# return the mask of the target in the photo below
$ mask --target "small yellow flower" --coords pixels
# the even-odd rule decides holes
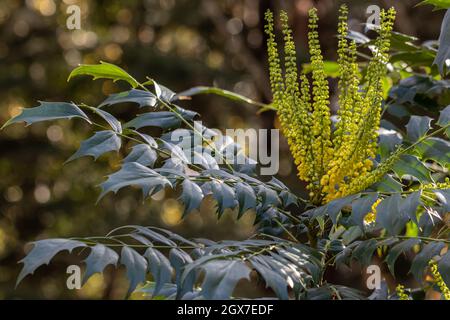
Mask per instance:
[[[399,284],[396,288],[396,291],[399,298],[399,300],[411,300],[408,294],[406,294],[404,290],[404,286]]]

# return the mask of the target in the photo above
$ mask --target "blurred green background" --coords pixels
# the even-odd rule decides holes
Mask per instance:
[[[319,10],[321,39],[326,59],[335,59],[336,42],[337,8],[343,1],[321,0],[274,1],[238,0],[130,0],[126,1],[50,0],[0,0],[0,123],[17,114],[21,107],[36,106],[38,100],[84,102],[95,106],[109,94],[126,88],[108,81],[93,81],[85,77],[66,83],[69,72],[80,63],[96,63],[100,60],[118,64],[140,80],[149,76],[177,92],[198,85],[216,86],[234,91],[262,102],[270,102],[270,95],[263,30],[263,14],[268,7],[274,10],[287,9],[290,15],[301,63],[307,61],[306,43],[307,11],[314,4]],[[110,154],[94,162],[90,159],[81,159],[63,166],[64,161],[77,149],[80,141],[91,134],[88,127],[79,120],[37,124],[26,128],[22,125],[11,126],[0,133],[0,299],[11,298],[121,298],[127,286],[121,271],[109,270],[104,277],[99,275],[92,278],[82,290],[67,290],[65,266],[79,261],[62,254],[48,267],[38,269],[33,277],[28,277],[14,290],[15,280],[20,270],[18,262],[23,256],[28,242],[41,238],[101,235],[116,227],[127,224],[155,225],[168,228],[188,237],[205,237],[215,239],[242,239],[253,233],[251,214],[237,223],[230,212],[218,222],[211,212],[211,204],[205,202],[200,213],[192,213],[186,220],[180,221],[180,207],[170,194],[158,194],[153,200],[143,202],[139,191],[128,188],[119,192],[117,196],[109,195],[95,206],[99,190],[97,186],[107,174],[117,169],[120,164],[120,155]],[[417,36],[422,40],[437,39],[443,12],[433,12],[431,7],[413,7],[420,1],[345,1],[350,7],[351,29],[362,31],[368,5],[393,6],[399,11],[395,30]],[[277,126],[273,113],[256,114],[255,108],[211,96],[202,96],[183,102],[183,106],[200,111],[204,125],[215,128],[272,128]],[[305,190],[297,180],[295,170],[286,143],[282,140],[279,178],[300,195]],[[67,30],[67,7],[72,4],[80,6],[82,13],[81,30]],[[360,278],[359,272],[329,275],[340,282]],[[136,109],[130,106],[114,111],[125,117]]]

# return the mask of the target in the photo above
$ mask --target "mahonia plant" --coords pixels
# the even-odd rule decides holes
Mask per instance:
[[[383,101],[382,82],[389,59],[390,40],[395,14],[393,8],[382,12],[378,35],[371,45],[373,55],[364,72],[360,71],[357,59],[357,43],[348,39],[347,7],[341,6],[338,26],[339,104],[337,123],[333,123],[330,109],[328,80],[319,43],[317,9],[309,11],[310,31],[308,35],[312,74],[298,74],[295,46],[286,11],[280,14],[284,44],[284,69],[276,45],[272,12],[266,12],[270,79],[273,92],[273,104],[266,105],[219,88],[195,87],[178,94],[152,80],[140,82],[120,67],[110,64],[82,65],[73,70],[69,78],[85,75],[127,82],[131,89],[110,96],[97,106],[63,102],[40,102],[39,106],[25,109],[6,123],[3,128],[18,122],[30,124],[51,120],[79,118],[96,130],[68,160],[74,160],[83,156],[99,157],[108,152],[120,150],[126,154],[119,169],[101,183],[100,199],[108,193],[133,185],[140,186],[145,199],[162,189],[170,188],[179,193],[179,199],[184,205],[183,217],[198,209],[205,197],[214,198],[218,219],[226,210],[237,213],[238,219],[248,212],[255,212],[256,234],[245,241],[214,241],[203,239],[187,239],[170,231],[152,226],[121,226],[104,236],[45,239],[36,241],[23,260],[17,283],[51,260],[61,251],[77,251],[86,255],[83,283],[109,265],[124,265],[129,282],[128,295],[137,290],[152,298],[183,299],[217,299],[234,298],[234,288],[241,279],[251,281],[256,273],[279,299],[415,299],[417,290],[399,286],[390,291],[386,283],[370,295],[350,287],[328,283],[326,273],[331,266],[351,265],[354,260],[362,266],[371,265],[376,254],[395,278],[395,264],[400,255],[414,252],[410,272],[425,291],[424,274],[431,270],[434,284],[447,299],[450,281],[450,181],[447,176],[450,165],[450,106],[442,109],[432,131],[431,118],[412,114],[404,132],[381,126]],[[211,155],[242,154],[242,148],[229,139],[214,140],[214,131],[206,127],[195,127],[194,120],[199,114],[176,105],[181,98],[204,93],[211,93],[276,111],[298,168],[298,177],[307,182],[311,200],[300,199],[274,176],[269,182],[257,176],[255,163],[218,162]],[[202,163],[192,163],[177,143],[168,138],[181,130],[201,139],[187,152],[200,158]],[[126,122],[105,110],[125,103],[136,103],[142,111]],[[161,133],[150,135],[141,130],[148,127],[159,127]],[[124,141],[132,145],[131,150],[123,150]]]
[[[331,200],[359,192],[380,180],[392,167],[398,156],[398,151],[375,168],[373,163],[376,157],[378,136],[383,98],[382,81],[386,73],[391,34],[396,11],[392,8],[381,12],[379,35],[375,42],[375,54],[369,64],[363,80],[356,60],[357,50],[355,40],[348,41],[347,8],[344,4],[340,10],[338,33],[339,95],[338,121],[333,132],[330,109],[328,81],[324,69],[324,63],[319,42],[317,9],[313,8],[309,12],[309,28],[308,39],[311,64],[311,80],[304,74],[300,75],[300,86],[298,80],[295,46],[286,11],[280,14],[284,38],[284,72],[283,72],[273,29],[273,15],[269,10],[266,14],[266,28],[271,86],[273,93],[273,103],[276,108],[284,134],[287,139],[297,167],[299,178],[307,182],[312,200],[315,204],[325,203]]]

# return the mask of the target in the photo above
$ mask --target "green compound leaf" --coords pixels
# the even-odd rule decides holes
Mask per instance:
[[[74,69],[69,75],[68,80],[69,81],[74,77],[82,75],[86,75],[93,76],[94,80],[99,79],[111,79],[115,82],[121,80],[126,82],[130,84],[134,89],[140,85],[134,78],[121,68],[115,65],[111,64],[101,61],[100,64],[90,65],[81,65]]]
[[[20,114],[12,118],[5,123],[2,127],[2,129],[14,123],[22,122],[22,121],[26,122],[27,126],[37,122],[60,119],[70,119],[76,117],[81,118],[85,120],[89,123],[91,123],[88,117],[79,107],[72,103],[60,102],[49,102],[39,101],[40,105],[36,107],[30,108],[24,108]]]

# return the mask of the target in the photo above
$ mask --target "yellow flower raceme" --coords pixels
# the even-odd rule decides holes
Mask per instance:
[[[432,183],[422,185],[421,190],[425,190],[442,189],[449,189],[450,187],[450,178],[446,177],[444,182]]]
[[[379,30],[379,36],[375,42],[374,56],[368,67],[363,87],[356,57],[357,53],[356,42],[348,40],[347,7],[341,6],[338,30],[339,98],[338,121],[334,132],[332,132],[328,82],[325,71],[323,58],[319,42],[317,9],[309,10],[309,27],[308,40],[311,65],[311,75],[302,74],[299,78],[297,71],[296,54],[292,33],[288,25],[288,16],[284,11],[280,14],[284,40],[284,72],[282,68],[274,33],[273,16],[269,10],[266,14],[266,28],[270,76],[273,98],[283,132],[286,137],[296,164],[299,178],[307,182],[313,203],[319,204],[330,201],[336,198],[361,191],[382,178],[391,169],[396,159],[395,155],[374,169],[372,161],[376,155],[378,132],[381,114],[381,106],[383,97],[382,82],[386,72],[386,64],[395,13],[393,9],[381,12],[381,22]],[[298,77],[301,83],[299,88]]]
[[[371,171],[366,173],[366,174],[355,177],[349,184],[343,186],[339,193],[339,197],[345,196],[359,192],[359,191],[367,189],[368,187],[381,180],[391,169],[400,156],[402,150],[400,148],[387,159],[378,166],[378,167]]]
[[[437,261],[431,260],[429,263],[431,273],[434,279],[434,281],[440,289],[441,293],[445,300],[450,300],[450,290],[445,283],[442,277],[442,276],[438,270],[438,266],[436,262]]]

